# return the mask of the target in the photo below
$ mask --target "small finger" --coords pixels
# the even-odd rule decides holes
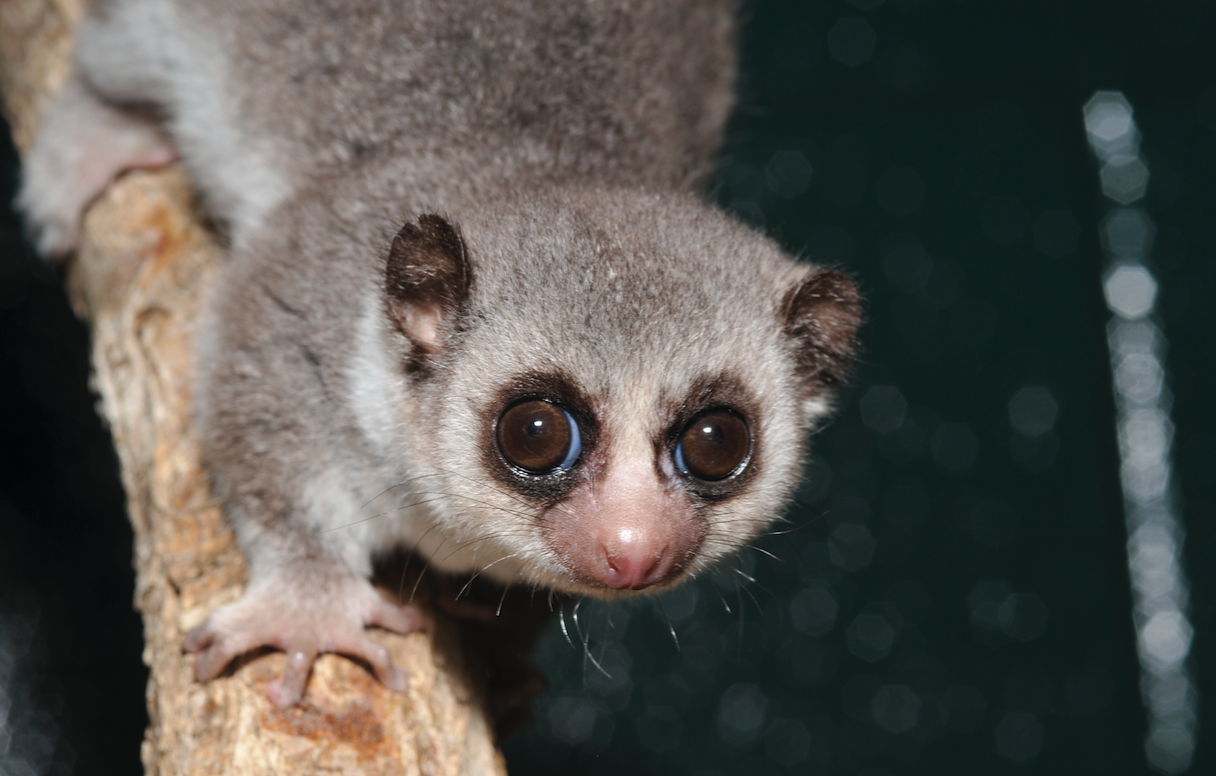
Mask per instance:
[[[388,649],[368,637],[363,637],[358,645],[349,653],[367,661],[382,684],[390,690],[400,692],[406,690],[408,686],[408,678],[405,672],[395,664]]]
[[[417,607],[410,605],[399,606],[382,602],[375,607],[369,620],[370,624],[401,634],[408,634],[422,629],[424,623],[421,612]]]
[[[284,709],[294,705],[302,699],[309,674],[317,655],[317,650],[310,648],[288,650],[286,665],[283,675],[268,686],[266,692],[271,701],[278,707]]]
[[[193,642],[187,641],[187,651],[191,651],[189,647],[202,642],[194,662],[194,674],[198,681],[208,681],[219,675],[234,658],[260,645],[263,642],[254,635],[246,634],[235,634],[226,636],[210,628],[204,638],[200,637]],[[188,636],[192,635],[199,629],[195,629]]]
[[[208,627],[209,623],[206,621],[188,631],[185,635],[183,644],[185,652],[192,653],[199,652],[208,647],[214,640],[215,636],[214,632]]]
[[[215,645],[198,653],[194,660],[193,668],[195,679],[201,682],[209,681],[219,675],[235,655],[223,649],[219,645]]]

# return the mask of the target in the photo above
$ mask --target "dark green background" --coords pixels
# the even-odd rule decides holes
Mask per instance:
[[[1175,456],[1188,532],[1201,741],[1191,773],[1210,773],[1216,766],[1204,700],[1213,692],[1211,534],[1215,418],[1210,404],[1216,279],[1216,65],[1209,4],[888,1],[747,4],[743,32],[742,97],[722,163],[717,199],[812,260],[843,266],[860,278],[868,303],[865,350],[853,387],[841,396],[841,416],[816,439],[816,459],[786,535],[766,539],[742,563],[758,580],[741,596],[712,581],[698,583],[695,615],[673,622],[682,650],[672,644],[663,614],[649,606],[592,626],[589,653],[613,664],[608,679],[557,634],[540,651],[554,685],[537,710],[538,725],[506,748],[517,772],[936,774],[1147,773],[1121,506],[1097,225],[1105,212],[1080,110],[1096,89],[1121,89],[1135,108],[1152,177],[1143,205],[1158,225],[1155,261],[1174,397]],[[985,580],[1038,598],[1047,612],[1042,634],[1024,641],[972,625],[969,595]],[[1026,385],[1048,387],[1060,406],[1052,446],[1015,461],[1007,403]],[[833,630],[813,638],[792,626],[790,605],[799,591],[823,579],[839,605]],[[872,384],[897,386],[909,405],[904,429],[883,435],[863,425],[858,400]],[[871,696],[878,685],[906,685],[921,703],[914,728],[895,734],[873,721]],[[876,35],[871,58],[851,68],[833,58],[828,33],[844,17],[863,17]],[[864,524],[875,541],[871,564],[846,572],[828,558],[835,528],[843,523]],[[875,613],[894,626],[895,639],[885,659],[848,636],[856,617]],[[999,752],[996,727],[1009,714],[1032,714],[1043,734],[1039,746],[1018,737]],[[953,459],[946,424],[965,424],[979,444],[973,463]],[[764,707],[764,722],[751,737],[730,729],[729,718],[741,702]],[[1062,209],[1079,226],[1074,243],[1046,228]],[[800,152],[812,170],[805,192],[792,165],[790,152]],[[597,714],[587,739],[580,718]]]
[[[847,268],[862,282],[868,310],[861,364],[836,418],[815,440],[815,462],[787,524],[737,561],[757,581],[739,586],[734,571],[703,580],[658,607],[584,605],[573,647],[554,629],[537,652],[553,686],[536,705],[536,725],[506,745],[512,773],[880,774],[1143,773],[1144,720],[1132,628],[1096,227],[1105,210],[1081,121],[1081,107],[1096,89],[1121,89],[1135,108],[1151,178],[1144,206],[1159,228],[1154,251],[1176,426],[1174,455],[1187,528],[1186,565],[1192,584],[1193,666],[1200,697],[1199,745],[1192,774],[1216,769],[1207,709],[1213,686],[1213,481],[1206,468],[1216,459],[1216,416],[1211,407],[1216,277],[1216,34],[1209,3],[864,1],[783,3],[760,0],[744,4],[741,100],[722,162],[716,197],[802,256]],[[84,331],[71,317],[54,277],[30,262],[9,215],[0,236],[0,435],[8,460],[0,469],[0,614],[10,623],[37,616],[36,640],[24,659],[25,718],[53,719],[57,733],[44,760],[63,773],[135,773],[143,715],[138,621],[131,612],[130,536],[106,438],[91,415]],[[1007,403],[1025,385],[1047,387],[1060,405],[1055,429],[1041,448],[1015,457]],[[1001,586],[1041,602],[1014,638],[972,623],[969,595]],[[858,401],[873,385],[896,386],[909,403],[903,428],[883,435],[863,425]],[[871,697],[879,685],[908,687],[920,704],[912,729],[896,734],[873,721]],[[875,35],[872,54],[854,67],[833,59],[828,33],[842,18],[863,18]],[[815,584],[838,604],[833,628],[814,637],[794,627],[790,603]],[[1000,752],[996,730],[1008,714],[1031,715],[1043,734]],[[892,627],[887,654],[857,639],[856,618]],[[1050,232],[1050,218],[1079,227]]]

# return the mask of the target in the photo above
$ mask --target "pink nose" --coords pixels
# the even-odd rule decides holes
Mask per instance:
[[[704,536],[704,525],[685,494],[660,482],[649,464],[636,464],[611,468],[604,479],[581,484],[563,501],[546,512],[542,525],[546,542],[556,557],[580,586],[607,591],[641,590],[671,582],[694,560]]]
[[[640,532],[626,530],[618,533],[614,541],[604,542],[602,560],[591,569],[592,576],[604,584],[615,589],[642,590],[665,580],[671,571],[672,560],[668,545],[664,542],[662,546]]]

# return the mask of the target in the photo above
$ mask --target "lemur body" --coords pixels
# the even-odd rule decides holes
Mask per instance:
[[[97,5],[80,30],[73,76],[51,109],[28,164],[20,201],[47,254],[63,255],[75,247],[82,209],[120,170],[181,159],[229,241],[231,257],[212,296],[200,343],[197,419],[212,480],[250,565],[246,593],[187,635],[199,679],[213,678],[234,656],[267,643],[289,652],[289,668],[270,693],[283,706],[299,700],[317,652],[336,651],[364,658],[390,688],[406,679],[364,629],[369,624],[406,632],[418,626],[417,612],[382,601],[368,581],[374,556],[404,545],[446,572],[478,572],[499,581],[608,598],[664,589],[694,575],[748,543],[780,513],[801,472],[806,430],[828,412],[831,389],[847,371],[859,318],[858,294],[846,276],[794,262],[769,240],[700,200],[732,101],[734,8],[722,0],[392,3],[387,0],[112,0]]]

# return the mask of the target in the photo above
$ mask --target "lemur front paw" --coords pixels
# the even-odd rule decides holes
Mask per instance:
[[[412,605],[399,606],[385,601],[368,581],[353,577],[326,580],[305,590],[298,583],[272,579],[248,589],[242,599],[215,610],[205,622],[185,634],[185,651],[195,654],[194,673],[199,682],[214,679],[235,657],[262,646],[272,646],[288,653],[287,667],[282,677],[268,686],[267,695],[281,709],[301,701],[312,665],[321,652],[339,653],[366,661],[380,681],[390,690],[403,691],[408,687],[407,675],[393,661],[387,649],[369,637],[364,628],[372,624],[404,635],[419,630],[424,623],[420,611]]]

